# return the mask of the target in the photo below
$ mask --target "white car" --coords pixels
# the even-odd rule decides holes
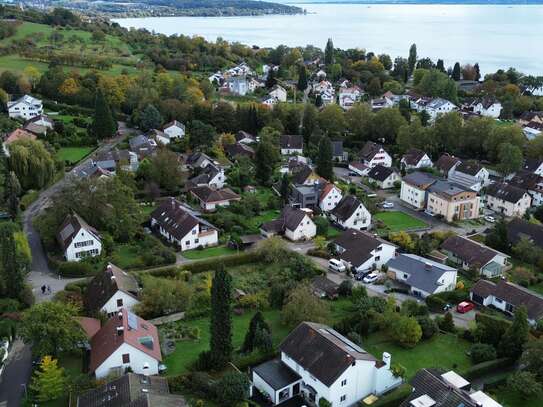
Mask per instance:
[[[490,223],[494,223],[495,222],[495,218],[492,216],[488,215],[484,217],[485,220]]]
[[[346,266],[340,260],[334,259],[330,259],[328,265],[329,270],[330,270],[338,272],[343,272],[346,270]]]
[[[368,284],[373,283],[378,280],[379,276],[379,274],[375,272],[373,272],[364,277],[363,282]]]
[[[394,203],[385,201],[382,205],[383,208],[386,209],[390,209],[394,207]]]

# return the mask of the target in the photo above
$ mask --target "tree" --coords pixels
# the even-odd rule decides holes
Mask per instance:
[[[436,65],[436,69],[440,71],[441,72],[445,73],[446,71],[444,65],[444,61],[442,59],[438,59]]]
[[[318,121],[319,127],[324,133],[330,137],[342,135],[345,129],[345,117],[343,111],[339,105],[335,104],[330,104],[321,110],[318,116]]]
[[[95,104],[95,110],[93,120],[91,127],[92,134],[98,139],[104,139],[113,136],[117,129],[117,124],[114,118],[110,107],[100,87],[98,88],[96,93]]]
[[[507,225],[503,219],[498,219],[495,225],[487,235],[485,239],[485,244],[499,251],[505,252],[509,252],[510,246],[507,231]]]
[[[416,319],[412,317],[402,316],[398,316],[395,320],[390,327],[391,336],[399,345],[407,348],[411,348],[415,347],[422,337],[422,330]]]
[[[410,47],[409,51],[408,64],[408,73],[410,76],[413,72],[417,61],[417,49],[416,44],[412,44]]]
[[[418,323],[421,328],[422,334],[422,339],[430,339],[439,332],[439,328],[436,322],[429,316],[425,315],[426,316],[420,316],[416,318]]]
[[[266,352],[271,350],[271,330],[269,326],[265,321],[262,313],[259,310],[252,318],[242,346],[241,351],[245,353],[249,353],[256,349]]]
[[[527,316],[527,310],[523,305],[515,309],[513,322],[509,328],[506,331],[502,337],[498,347],[498,352],[501,357],[507,357],[517,359],[521,356],[524,344],[528,341],[529,327]]]
[[[271,89],[272,88],[277,84],[277,80],[275,76],[276,74],[274,69],[270,69],[268,72],[266,79],[265,85],[267,89]]]
[[[519,394],[522,398],[526,400],[538,397],[540,397],[543,392],[543,385],[537,379],[536,375],[530,372],[526,371],[518,371],[508,377],[507,386],[515,392]]]
[[[370,95],[374,97],[378,96],[382,93],[381,84],[379,77],[373,77],[370,81],[367,87],[367,90]]]
[[[20,334],[25,343],[30,343],[32,346],[32,351],[34,355],[39,356],[49,355],[58,356],[60,351],[67,352],[77,349],[79,343],[85,339],[82,329],[75,317],[77,316],[77,309],[72,305],[54,301],[40,303],[35,305],[24,313],[20,330]]]
[[[451,77],[454,81],[459,81],[461,78],[461,68],[459,62],[456,62],[453,68],[452,74]]]
[[[23,189],[25,190],[32,189],[40,189],[47,185],[53,179],[55,172],[55,163],[51,154],[45,147],[41,141],[28,139],[21,139],[10,144],[10,167],[14,172]]]
[[[335,54],[334,56],[335,51],[332,39],[330,37],[327,41],[325,48],[324,62],[326,65],[330,65],[334,63],[335,61]]]
[[[12,171],[7,174],[6,178],[5,197],[7,209],[10,216],[12,220],[16,219],[19,209],[19,196],[21,193],[22,189],[20,184],[15,173]]]
[[[302,92],[306,90],[308,85],[307,70],[305,66],[306,65],[300,64],[298,70],[298,76],[297,89]]]
[[[519,170],[522,166],[524,160],[522,150],[518,147],[510,143],[501,143],[498,149],[498,161],[499,159],[498,168],[499,172],[505,177]]]
[[[322,136],[320,140],[318,148],[319,148],[316,164],[317,165],[316,170],[317,174],[329,181],[333,181],[334,175],[333,171],[332,154],[332,144],[330,140],[327,136]]]
[[[63,395],[66,389],[66,379],[63,368],[58,365],[58,360],[54,359],[51,356],[47,355],[42,358],[39,367],[34,372],[30,388],[37,393],[37,400],[41,402],[45,402],[56,399]]]
[[[174,192],[180,185],[183,175],[181,167],[180,168],[177,154],[170,150],[165,148],[160,148],[156,155],[143,161],[138,169],[138,176],[143,178],[148,182],[154,182],[163,188],[170,192]]]
[[[268,141],[261,141],[257,147],[255,157],[256,171],[255,175],[260,184],[265,185],[270,185],[272,181],[271,177],[272,177],[274,169],[276,164],[279,159],[277,149]]]
[[[311,136],[314,132],[317,126],[318,111],[315,106],[307,102],[304,107],[302,118],[302,132],[304,139],[304,143],[307,144]]]
[[[228,272],[222,266],[216,270],[212,283],[211,292],[210,352],[212,362],[216,368],[222,368],[230,361],[233,349],[232,342],[232,317],[231,312],[232,290],[232,279]]]
[[[249,380],[245,374],[234,371],[230,371],[223,375],[216,383],[214,387],[217,399],[220,400],[220,405],[231,407],[238,405],[240,402],[249,398],[249,392],[250,384]]]
[[[2,297],[20,298],[24,287],[24,271],[17,257],[18,252],[15,237],[17,228],[15,224],[10,222],[0,223],[0,274],[1,278],[0,285]]]
[[[177,279],[168,279],[155,277],[148,275],[142,277],[142,284],[143,288],[140,293],[139,303],[136,308],[138,314],[145,318],[153,318],[178,312],[185,311],[189,304],[191,297],[192,291],[186,283]]]
[[[188,130],[189,140],[189,144],[192,149],[204,147],[208,147],[212,145],[216,136],[216,131],[214,127],[199,120],[194,120],[189,123]]]
[[[397,108],[386,108],[380,110],[373,116],[371,125],[372,131],[372,138],[376,141],[394,144],[400,128],[407,123]]]
[[[474,66],[475,74],[475,78],[473,78],[477,81],[480,81],[481,77],[479,64],[477,63],[476,62]]]
[[[540,340],[529,341],[526,345],[523,353],[520,360],[520,364],[528,371],[535,374],[539,382],[543,381],[543,339],[538,339]]]
[[[282,321],[288,326],[292,328],[304,321],[321,322],[321,323],[326,321],[329,314],[328,304],[321,300],[314,295],[311,288],[308,284],[303,283],[300,284],[290,292],[281,314]]]
[[[139,125],[142,131],[147,131],[153,129],[159,129],[162,123],[162,118],[159,112],[154,105],[148,104],[141,112],[139,116]]]
[[[497,355],[496,350],[491,344],[481,343],[476,343],[471,347],[470,351],[470,355],[472,363],[475,364],[481,363],[487,361],[496,359]]]
[[[448,311],[443,318],[439,322],[439,326],[441,330],[448,332],[454,332],[455,330],[455,326],[452,314]]]
[[[283,207],[288,203],[289,198],[290,186],[290,182],[287,173],[284,173],[281,179],[280,193],[281,197],[281,203]]]

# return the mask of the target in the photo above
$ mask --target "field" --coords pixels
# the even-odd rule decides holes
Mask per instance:
[[[383,222],[385,226],[386,232],[391,232],[406,231],[412,229],[423,228],[428,226],[426,223],[411,216],[402,212],[396,211],[389,211],[385,212],[381,212],[375,215],[374,216],[374,220],[379,220]]]
[[[56,154],[57,158],[70,164],[74,164],[80,161],[92,152],[95,149],[91,147],[63,147],[58,150]]]
[[[216,247],[212,247],[203,249],[196,249],[182,252],[182,256],[191,260],[198,260],[213,257],[229,255],[236,253],[236,250],[230,248],[225,246],[220,246]]]

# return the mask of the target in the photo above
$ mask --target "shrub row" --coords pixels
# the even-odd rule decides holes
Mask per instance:
[[[512,322],[501,317],[488,314],[481,313],[477,313],[475,319],[478,324],[500,326],[500,330],[505,331],[511,326]]]
[[[307,251],[307,255],[315,257],[317,257],[325,259],[330,259],[331,257],[330,253],[327,250],[323,249],[310,249]]]
[[[511,366],[514,364],[514,360],[509,358],[500,358],[485,362],[474,365],[467,369],[463,375],[467,380],[472,380],[483,376],[490,373],[494,373],[500,370]]]
[[[412,392],[412,387],[407,383],[401,384],[401,386],[379,398],[373,405],[375,407],[395,407],[399,406],[401,402],[405,400]]]
[[[456,289],[458,290],[444,292],[432,295],[426,297],[426,303],[431,311],[435,312],[439,312],[443,311],[444,306],[449,303],[454,305],[469,299],[469,291],[464,289]]]
[[[66,277],[83,277],[91,275],[94,271],[92,266],[90,264],[83,262],[61,262],[58,266],[57,270],[60,275]]]
[[[225,267],[234,267],[251,263],[255,263],[260,260],[259,255],[254,251],[248,251],[237,254],[212,258],[191,263],[182,266],[182,270],[187,270],[193,273],[199,273],[212,270],[221,265]]]

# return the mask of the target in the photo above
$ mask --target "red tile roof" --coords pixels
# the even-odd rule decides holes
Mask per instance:
[[[77,317],[77,320],[83,329],[87,337],[87,338],[91,339],[100,329],[101,328],[101,324],[100,320],[94,318],[86,317]]]

